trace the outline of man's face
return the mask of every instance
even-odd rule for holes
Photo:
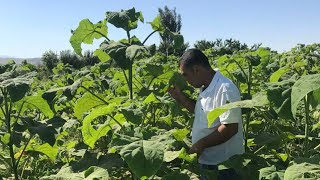
[[[196,88],[200,88],[202,86],[201,81],[201,79],[199,77],[199,69],[197,65],[195,65],[191,67],[185,67],[185,65],[183,64],[181,64],[180,67],[181,74],[183,75],[186,81],[194,87]]]

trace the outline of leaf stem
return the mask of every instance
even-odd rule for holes
[[[156,30],[153,31],[153,32],[149,34],[143,42],[142,44],[144,45],[147,40],[156,32],[158,31]]]
[[[83,86],[80,86],[83,88],[91,94],[106,104],[110,104],[109,103],[105,101],[105,100],[100,97],[96,95],[91,91],[90,90]]]

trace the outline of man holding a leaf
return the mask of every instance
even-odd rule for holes
[[[239,90],[231,80],[225,77],[217,70],[212,69],[208,61],[208,59],[199,49],[188,49],[182,56],[179,64],[181,73],[189,84],[196,88],[200,88],[200,92],[196,101],[185,96],[176,85],[168,90],[169,94],[178,102],[184,106],[190,112],[195,114],[192,130],[192,146],[189,151],[189,153],[197,153],[199,162],[202,169],[210,169],[217,170],[217,164],[227,160],[234,155],[244,153],[243,138],[243,131],[241,109],[239,108],[230,109],[218,117],[212,124],[208,124],[208,113],[218,107],[230,102],[240,101],[240,95]],[[233,168],[219,172],[218,179],[234,179],[236,174]]]

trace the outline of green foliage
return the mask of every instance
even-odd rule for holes
[[[275,166],[273,166],[269,167],[263,168],[259,170],[260,174],[259,176],[259,180],[283,180],[284,176],[284,172],[281,172],[277,171]]]
[[[163,161],[163,155],[164,151],[163,146],[160,142],[153,141],[139,140],[141,141],[136,141],[124,147],[120,152],[120,154],[128,164],[130,168],[133,172],[138,178],[145,176],[149,177],[156,173],[160,167]]]
[[[284,176],[284,180],[288,180],[305,179],[319,179],[320,177],[320,163],[319,156],[315,156],[315,157],[308,159],[296,159],[292,162],[291,162],[289,166],[286,170]]]
[[[58,64],[59,60],[57,54],[50,50],[50,51],[45,52],[42,56],[41,59],[42,62],[49,72],[52,72],[52,69]]]
[[[294,81],[292,80],[286,80],[284,81],[283,81],[275,83],[270,83],[267,90],[268,100],[270,101],[271,105],[276,112],[281,118],[288,119],[293,119],[293,117],[291,109],[291,100],[292,102],[291,93],[291,88],[294,83]]]
[[[235,108],[251,108],[262,107],[268,104],[267,96],[266,95],[261,93],[262,94],[258,94],[251,100],[247,100],[229,103],[225,105],[216,108],[210,112],[209,112],[207,116],[208,120],[208,127],[210,127],[220,115],[229,110]]]
[[[295,117],[296,115],[298,103],[309,93],[314,91],[320,89],[320,74],[315,74],[313,75],[301,76],[301,78],[297,81],[295,83],[292,87],[291,100],[291,108],[293,116]]]
[[[41,180],[83,180],[89,180],[94,179],[105,180],[109,179],[109,175],[108,171],[100,167],[92,166],[82,172],[73,172],[72,168],[70,166],[66,166],[60,170],[56,175],[46,176],[41,178]]]
[[[72,31],[72,35],[70,38],[70,42],[75,51],[78,55],[82,55],[82,51],[81,44],[83,43],[88,44],[92,44],[94,39],[99,39],[102,37],[106,37],[108,32],[108,29],[106,25],[106,21],[99,21],[98,23],[94,24],[89,20],[87,19],[83,19],[79,24],[79,25],[76,30]]]
[[[0,66],[0,141],[2,150],[0,154],[0,177],[11,178],[13,172],[16,179],[91,179],[196,179],[200,173],[196,155],[187,153],[191,145],[190,134],[193,117],[167,94],[168,87],[176,85],[192,98],[197,95],[178,72],[179,57],[155,53],[155,46],[143,46],[150,35],[143,42],[131,34],[144,19],[141,12],[137,12],[133,8],[119,12],[106,12],[106,19],[94,24],[87,19],[83,20],[72,34],[70,41],[77,54],[81,54],[81,43],[91,44],[94,39],[104,38],[104,42],[94,53],[86,51],[82,57],[67,51],[60,53],[60,59],[52,52],[45,55],[53,74],[45,79],[30,81],[35,75],[25,64],[20,66],[12,62]],[[220,68],[220,71],[234,81],[241,91],[243,101],[229,103],[216,109],[208,114],[208,124],[212,123],[221,114],[233,108],[251,108],[244,115],[246,144],[247,150],[246,154],[232,156],[228,161],[219,164],[219,169],[234,168],[243,179],[316,179],[319,173],[319,158],[313,155],[319,153],[319,104],[320,100],[319,73],[319,44],[307,45],[300,45],[285,53],[280,54],[267,48],[251,47],[231,39],[225,41],[219,40],[212,42],[206,41],[199,43],[214,66]],[[150,23],[155,33],[168,34],[176,48],[184,43],[182,36],[164,26],[159,15]],[[127,37],[118,41],[110,40],[107,36],[108,31],[107,22],[126,31]],[[211,171],[210,177],[215,178],[219,171]],[[294,114],[297,121],[291,121]],[[300,101],[305,98],[304,104]],[[57,64],[56,59],[62,63]]]
[[[142,23],[144,20],[143,16],[141,12],[136,12],[134,7],[133,9],[126,10],[122,10],[119,12],[106,12],[106,20],[110,23],[114,25],[115,27],[124,29],[126,31],[130,31],[137,28],[138,21],[139,19]]]
[[[176,86],[180,88],[182,90],[188,89],[188,85],[185,79],[180,73],[174,72],[170,78],[169,82],[169,86]]]

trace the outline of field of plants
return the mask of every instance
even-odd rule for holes
[[[199,91],[189,86],[178,72],[179,54],[159,53],[156,45],[145,46],[150,36],[166,34],[170,36],[173,42],[172,51],[177,52],[184,44],[183,36],[169,30],[162,24],[159,16],[148,22],[154,31],[144,39],[139,39],[132,34],[132,30],[139,31],[138,22],[145,22],[143,14],[132,9],[115,12],[106,12],[106,18],[96,23],[84,18],[72,32],[70,42],[76,53],[81,57],[81,44],[92,44],[94,39],[104,39],[103,43],[93,54],[100,59],[97,63],[76,68],[70,64],[58,63],[53,66],[48,76],[43,76],[28,63],[18,65],[13,62],[9,62],[0,66],[0,179],[137,179],[198,179],[200,172],[196,155],[187,153],[191,145],[190,133],[193,119],[193,115],[173,100],[166,91],[169,87],[176,84],[190,97],[196,97]],[[246,154],[234,156],[227,161],[220,164],[218,169],[233,168],[246,180],[290,180],[301,179],[316,180],[320,178],[320,44],[303,45],[299,44],[289,51],[280,54],[266,47],[245,47],[240,50],[224,47],[202,49],[209,59],[212,66],[234,81],[241,91],[242,101],[227,104],[209,113],[208,118],[209,125],[222,113],[232,108],[242,107]],[[114,26],[125,32],[127,36],[117,42],[107,35],[109,26]],[[207,175],[214,180],[218,172],[208,170]]]

